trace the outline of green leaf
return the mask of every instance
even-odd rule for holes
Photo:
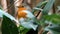
[[[60,32],[52,31],[52,34],[60,34]]]
[[[48,12],[52,7],[55,1],[56,0],[49,0],[45,7],[44,8],[42,12],[44,15],[47,14],[48,14]]]
[[[60,32],[60,26],[58,26],[50,28],[52,31]]]
[[[52,25],[48,27],[49,31],[50,29],[52,33],[55,34],[60,34],[60,15],[54,14],[50,15],[44,15],[43,17],[44,21],[48,20],[46,21],[51,22]]]
[[[0,9],[0,17],[3,18],[3,15],[7,16],[9,19],[14,20],[17,24],[18,22],[19,21],[14,18],[16,17],[14,17],[5,11],[4,11]]]
[[[47,15],[43,16],[44,19],[48,21],[50,21],[54,24],[60,24],[60,15],[54,14],[50,15]]]
[[[20,29],[20,34],[26,34],[30,29],[25,28],[21,25],[20,24],[19,31]]]
[[[45,2],[39,2],[41,3],[37,4],[36,8],[41,8],[41,7],[46,5],[47,3],[47,1],[43,1]],[[33,9],[32,13],[35,14],[33,13],[38,10],[34,9]]]
[[[60,26],[58,25],[59,26],[54,25],[56,26],[52,25],[54,26],[49,28],[53,34],[60,34]]]
[[[19,34],[18,28],[17,27],[15,23],[16,22],[14,22],[10,19],[4,15],[3,16],[2,26],[1,30],[2,28],[2,34]]]

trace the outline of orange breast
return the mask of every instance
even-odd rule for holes
[[[22,10],[26,10],[26,8],[19,8],[18,11],[18,19],[21,18],[26,18],[27,13],[22,11]]]

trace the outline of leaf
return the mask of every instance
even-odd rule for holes
[[[55,1],[56,0],[49,0],[45,7],[44,8],[42,12],[44,15],[47,14],[48,14],[48,12],[52,7]]]
[[[43,1],[43,2],[38,3],[36,7],[38,8],[42,8],[40,7],[43,6],[47,4],[47,1]]]
[[[58,32],[52,31],[52,34],[60,34],[60,32]]]
[[[58,25],[59,26],[54,25],[56,26],[52,25],[54,26],[49,28],[53,34],[60,34],[60,26]]]
[[[41,3],[37,4],[36,8],[41,8],[41,7],[46,5],[47,3],[47,1],[43,1],[45,2],[39,2]],[[32,13],[35,14],[33,13],[38,10],[34,9],[33,9]]]
[[[20,34],[26,34],[30,29],[25,28],[21,25],[20,24],[19,31],[20,29]]]
[[[60,26],[58,26],[57,27],[49,28],[53,31],[60,32]]]
[[[17,20],[11,15],[5,11],[4,11],[0,9],[0,17],[3,18],[3,15],[7,16],[9,19],[14,20],[17,24],[18,22],[18,20]]]
[[[54,24],[60,24],[60,15],[54,14],[50,15],[47,15],[43,16],[44,19],[48,21],[50,21]]]
[[[3,17],[2,26],[1,30],[2,28],[2,34],[19,34],[18,28],[17,27],[15,23],[16,22],[14,22],[6,16],[4,14]]]

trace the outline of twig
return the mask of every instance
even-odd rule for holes
[[[53,3],[53,13],[55,13],[55,7]]]

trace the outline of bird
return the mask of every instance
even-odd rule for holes
[[[17,14],[17,18],[21,26],[22,25],[24,28],[29,29],[31,29],[25,34],[37,34],[38,32],[38,25],[34,20],[36,19],[32,12],[29,10],[30,9],[23,6],[19,6],[17,12],[18,16]]]
[[[32,13],[31,11],[27,10],[28,9],[22,6],[20,6],[17,11],[17,15],[18,13],[17,18],[20,24],[24,27],[28,29],[29,29],[33,28],[31,29],[36,30],[36,29],[38,25],[33,23],[36,21],[34,21],[35,17]]]

